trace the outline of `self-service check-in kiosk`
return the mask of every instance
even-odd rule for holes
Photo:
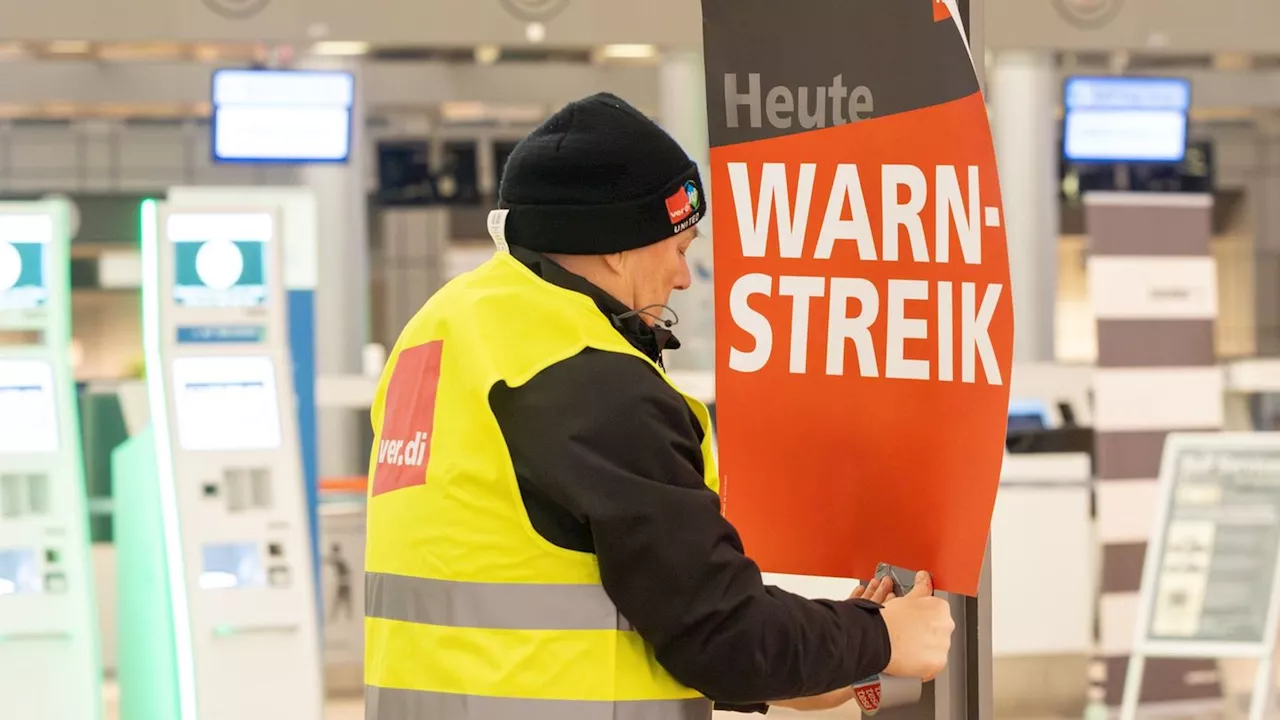
[[[78,416],[70,357],[69,207],[60,200],[28,203],[0,203],[0,717],[60,720],[101,718],[101,676]]]
[[[318,220],[315,194],[307,187],[226,186],[174,186],[166,193],[169,201],[188,207],[263,207],[279,209],[282,225],[279,236],[283,249],[283,278],[287,303],[288,341],[292,366],[295,403],[310,525],[313,539],[312,546],[313,563],[319,565],[318,468],[316,386],[315,290],[318,278]]]
[[[116,542],[119,559],[118,602],[122,639],[119,661],[122,720],[242,720],[322,717],[323,703],[315,585],[289,353],[280,212],[259,207],[200,207],[166,203],[145,203],[142,238],[144,338],[151,425],[120,447],[112,458],[116,489]]]

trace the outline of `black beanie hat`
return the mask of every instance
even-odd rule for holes
[[[572,103],[557,112],[516,146],[505,165],[499,194],[501,211],[494,213],[495,232],[509,244],[540,252],[587,255],[613,253],[647,246],[678,234],[695,225],[706,214],[707,202],[697,167],[675,140],[660,127],[622,99],[603,92]]]

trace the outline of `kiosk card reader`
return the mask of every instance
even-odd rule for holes
[[[74,720],[101,718],[101,676],[79,424],[70,354],[69,207],[61,200],[29,203],[0,203],[0,715],[5,717]]]
[[[280,212],[261,208],[220,208],[144,203],[142,239],[144,334],[151,426],[118,449],[112,459],[117,485],[118,604],[123,641],[119,657],[122,720],[231,720],[320,719],[324,708],[313,564],[290,361]]]

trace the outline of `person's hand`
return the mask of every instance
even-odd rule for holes
[[[851,594],[850,599],[862,599],[869,600],[878,604],[883,604],[894,597],[892,580],[887,577],[873,579],[865,585],[859,585]]]
[[[854,692],[852,687],[842,688],[819,696],[769,703],[773,706],[781,707],[804,712],[809,712],[830,710],[842,706],[854,698]]]
[[[905,596],[886,603],[881,613],[889,632],[891,649],[891,660],[885,671],[885,675],[931,680],[945,668],[955,626],[947,601],[933,596],[932,580],[928,573],[922,572],[917,575],[915,587]]]

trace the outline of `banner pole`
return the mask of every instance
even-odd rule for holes
[[[937,720],[990,720],[994,718],[991,590],[992,586],[992,543],[988,536],[977,597],[950,596],[956,628],[951,657],[946,675],[951,675],[953,692],[944,701],[935,694],[934,708],[920,707],[919,717]],[[983,0],[957,0],[963,27],[968,38],[972,60],[979,87],[986,93],[984,27]]]
[[[949,596],[956,627],[948,668],[935,684],[940,685],[930,694],[931,703],[925,702],[913,708],[904,708],[904,715],[910,714],[914,720],[992,720],[994,714],[993,682],[991,578],[992,544],[988,536],[977,597],[973,598],[957,595]],[[957,0],[963,27],[968,38],[974,68],[980,88],[986,93],[982,0]]]

